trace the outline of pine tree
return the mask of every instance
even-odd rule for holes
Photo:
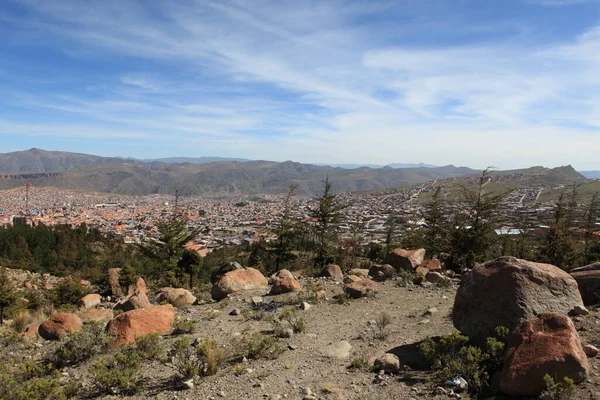
[[[274,250],[276,268],[278,271],[281,267],[294,258],[293,254],[295,231],[295,222],[292,218],[292,199],[297,185],[291,185],[283,205],[283,212],[277,230],[276,229],[277,239]]]
[[[191,290],[194,286],[194,276],[199,273],[202,261],[200,255],[195,250],[185,249],[182,254],[182,255],[177,264],[180,270],[187,274],[189,277],[189,286]]]
[[[332,231],[335,226],[342,222],[343,216],[342,211],[348,206],[341,203],[339,196],[333,193],[331,185],[327,176],[324,182],[323,194],[319,197],[317,206],[312,210],[311,215],[313,218],[317,219],[317,223],[315,227],[316,239],[317,239],[316,248],[315,265],[322,268],[327,264],[333,261],[333,256],[332,247],[336,236]]]
[[[543,261],[567,270],[571,268],[577,256],[575,241],[571,235],[571,224],[574,219],[573,214],[573,200],[577,197],[576,188],[574,187],[570,197],[570,201],[565,201],[566,193],[563,191],[560,195],[555,207],[553,215],[553,220],[549,228],[543,238],[542,244],[539,250],[539,256]]]
[[[426,228],[424,234],[424,239],[425,247],[429,254],[436,255],[447,250],[447,233],[448,227],[444,220],[444,214],[443,209],[445,202],[441,196],[441,187],[437,187],[431,199],[425,206],[426,212],[422,215],[426,223]]]
[[[451,258],[453,263],[469,268],[473,266],[476,259],[486,258],[496,239],[494,228],[497,210],[506,196],[506,192],[496,194],[484,191],[484,187],[490,180],[491,169],[487,168],[482,173],[478,180],[477,189],[462,188],[461,194],[462,200],[467,209],[455,214],[454,227],[451,232],[450,238]]]
[[[600,255],[596,253],[595,248],[597,246],[594,242],[594,230],[597,218],[600,214],[600,192],[595,192],[592,196],[590,203],[587,206],[584,216],[584,249],[582,258],[583,260],[583,264],[591,263],[597,260]]]

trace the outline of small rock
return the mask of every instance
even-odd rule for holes
[[[423,315],[426,316],[430,316],[438,312],[437,308],[433,307],[428,309],[427,309]]]
[[[352,347],[349,342],[345,341],[340,341],[329,345],[322,349],[322,354],[328,357],[340,359],[344,359],[349,357]]]
[[[579,305],[576,305],[569,313],[569,315],[574,316],[582,316],[589,315],[589,310],[583,306]]]
[[[445,386],[454,388],[456,390],[467,390],[468,388],[468,384],[466,380],[464,378],[460,377],[455,377],[443,383]]]
[[[302,302],[301,306],[300,307],[301,309],[306,311],[310,309],[313,306],[307,302]]]
[[[593,358],[597,356],[599,352],[599,349],[592,345],[588,344],[583,346],[583,349],[585,353],[588,357]]]
[[[263,303],[263,298],[259,296],[253,296],[251,300],[254,305]]]
[[[401,365],[399,358],[395,355],[390,353],[386,353],[376,359],[373,365],[380,369],[380,372],[389,373],[393,374],[399,372]]]
[[[182,382],[185,389],[190,390],[194,388],[193,378],[186,381]]]
[[[234,308],[229,314],[229,315],[236,316],[240,315],[241,313],[241,312],[238,308]]]

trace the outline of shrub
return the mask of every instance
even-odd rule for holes
[[[209,339],[203,339],[197,346],[193,346],[190,337],[183,337],[175,342],[171,350],[170,354],[173,360],[173,364],[183,380],[193,379],[196,376],[207,376],[216,374],[225,360],[224,352],[219,346],[217,342]]]
[[[111,355],[102,357],[94,363],[91,369],[91,378],[94,385],[102,392],[116,394],[132,394],[137,391],[139,376],[139,372],[141,361],[140,356],[135,352],[126,352],[122,351]]]
[[[173,335],[189,334],[193,333],[196,329],[197,322],[193,320],[185,320],[177,319],[173,325]]]
[[[354,358],[351,362],[348,368],[351,369],[360,370],[366,372],[371,372],[372,369],[370,365],[368,360],[364,358]]]
[[[46,361],[55,367],[60,369],[66,366],[76,366],[90,359],[95,355],[103,353],[107,350],[109,342],[109,337],[105,334],[102,326],[98,324],[86,325],[79,331],[71,335],[58,347],[46,357]]]
[[[157,333],[152,333],[147,335],[137,338],[135,342],[129,351],[136,352],[139,357],[143,360],[161,360],[165,358],[165,350],[161,342],[163,338]]]
[[[296,316],[296,309],[290,308],[281,312],[278,317],[279,322],[290,327],[295,333],[301,333],[306,331],[307,325],[306,321],[304,318]]]
[[[544,381],[546,385],[546,390],[540,395],[540,399],[545,400],[570,400],[575,398],[575,385],[573,380],[567,377],[564,378],[562,382],[556,383],[552,377],[548,373],[544,377]]]
[[[54,288],[51,294],[51,298],[56,306],[71,305],[76,305],[81,298],[91,292],[90,288],[82,284],[76,279],[64,279]]]
[[[243,339],[237,342],[235,348],[236,356],[240,358],[245,357],[248,359],[252,359],[256,360],[260,359],[273,360],[278,358],[286,349],[280,345],[278,339],[274,337],[265,336],[258,333],[247,339]]]
[[[488,383],[490,375],[502,367],[505,350],[505,341],[508,330],[502,327],[497,327],[494,336],[487,338],[486,343],[483,348],[470,344],[469,338],[457,332],[441,337],[436,341],[429,337],[419,344],[418,348],[431,365],[433,369],[439,371],[442,379],[448,379],[457,376],[461,376],[467,380],[471,391],[477,394]]]
[[[388,313],[384,312],[379,314],[375,321],[375,327],[376,331],[375,334],[375,338],[379,340],[385,340],[389,336],[389,332],[387,330],[388,325],[392,324],[392,317]]]
[[[31,318],[29,311],[25,310],[19,310],[12,313],[12,326],[14,330],[18,333],[24,332],[30,322]]]

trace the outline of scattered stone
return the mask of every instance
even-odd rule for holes
[[[363,278],[368,278],[370,274],[370,269],[366,269],[354,268],[349,271],[350,276],[351,275],[354,275]]]
[[[374,363],[374,367],[386,373],[394,374],[400,371],[401,365],[399,358],[395,355],[390,353],[386,353],[376,359]]]
[[[443,271],[444,267],[440,260],[438,259],[429,259],[431,260],[426,260],[422,262],[421,267],[427,268],[430,272],[435,271],[439,272]]]
[[[236,308],[235,308],[228,314],[232,316],[237,316],[241,314],[241,313],[240,309]]]
[[[445,386],[453,388],[455,390],[464,391],[468,389],[468,382],[463,378],[459,376],[458,377],[454,377],[444,383]]]
[[[152,306],[145,292],[141,292],[124,298],[120,301],[114,306],[114,310],[123,311],[129,311],[141,309],[150,309]]]
[[[361,279],[363,280],[346,285],[344,289],[347,294],[351,297],[355,299],[367,296],[375,293],[378,291],[378,287],[376,283],[369,279]]]
[[[438,272],[428,272],[425,277],[427,281],[432,283],[435,284],[449,280],[449,278]]]
[[[193,378],[182,382],[185,389],[190,390],[194,388]]]
[[[583,306],[576,282],[570,275],[553,265],[530,262],[512,257],[502,257],[476,266],[463,276],[461,284],[456,295],[452,316],[454,326],[460,331],[471,338],[484,339],[492,334],[496,326],[503,326],[512,330],[520,323],[527,319],[546,312],[554,312],[566,314],[577,306]]]
[[[384,281],[392,279],[396,276],[396,271],[393,266],[387,264],[382,265],[373,265],[369,270],[368,275],[372,277],[376,281]]]
[[[507,343],[507,353],[504,366],[500,374],[499,382],[501,391],[506,394],[516,396],[538,396],[546,387],[544,380],[544,375],[549,374],[558,382],[562,381],[567,376],[577,383],[586,379],[590,366],[574,324],[567,316],[555,313],[545,313],[521,323],[509,336]]]
[[[340,282],[342,282],[344,278],[344,275],[342,270],[338,265],[334,264],[328,264],[323,270],[321,273],[321,276],[330,278]]]
[[[189,290],[181,288],[176,288],[166,287],[158,290],[156,294],[156,298],[157,302],[161,303],[166,302],[173,305],[191,305],[196,303],[197,299]]]
[[[107,324],[106,331],[110,336],[116,336],[115,345],[117,345],[134,342],[137,338],[153,333],[167,333],[171,331],[175,316],[175,310],[171,304],[160,306],[156,306],[149,309],[141,309],[124,312],[118,315]]]
[[[251,298],[251,302],[255,305],[262,304],[264,302],[262,297],[260,296],[254,296]]]
[[[300,306],[300,309],[306,311],[308,310],[313,306],[307,302],[302,302]]]
[[[576,268],[571,271],[571,276],[576,280],[582,298],[585,305],[595,305],[600,304],[600,298],[597,293],[600,293],[600,262],[583,267]]]
[[[408,250],[397,248],[388,254],[387,257],[386,262],[396,269],[397,271],[402,270],[414,271],[417,267],[423,263],[424,257],[426,252],[423,248],[415,250]]]
[[[259,270],[252,268],[247,268],[245,269],[236,269],[226,273],[212,286],[211,295],[214,300],[220,300],[226,297],[230,294],[246,290],[267,289],[268,287],[268,281]]]
[[[430,316],[434,314],[438,313],[438,312],[437,308],[433,307],[431,307],[425,311],[423,315],[426,316]]]
[[[332,358],[341,359],[345,359],[349,357],[352,347],[349,342],[344,340],[342,341],[336,342],[329,345],[322,349],[322,354],[328,357]]]
[[[585,353],[588,357],[593,358],[597,356],[599,352],[599,349],[592,345],[588,344],[583,346],[583,349]]]
[[[283,269],[274,274],[271,279],[272,283],[272,287],[269,295],[275,295],[293,292],[297,292],[303,290],[300,284],[294,277],[291,272],[285,269]]]
[[[47,340],[59,340],[67,334],[77,332],[83,327],[83,323],[77,315],[69,313],[56,313],[47,320],[43,322],[39,325],[38,331],[41,337]]]
[[[78,303],[78,306],[82,308],[87,309],[93,308],[99,305],[102,301],[102,296],[98,294],[88,294],[80,299]]]
[[[40,323],[36,323],[38,324],[32,324],[27,326],[25,330],[25,331],[20,334],[23,337],[27,339],[34,339],[38,336]]]
[[[418,277],[422,277],[426,279],[426,277],[429,272],[429,271],[427,268],[420,266],[415,269],[415,273]]]

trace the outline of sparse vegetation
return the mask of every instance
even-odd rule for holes
[[[556,382],[550,375],[546,374],[544,377],[544,381],[546,385],[546,389],[540,396],[540,400],[570,400],[575,398],[575,385],[573,380],[567,377],[564,378],[562,382]]]
[[[375,339],[380,340],[386,340],[389,335],[387,328],[392,322],[392,317],[387,312],[381,312],[375,320],[375,326],[374,324],[375,334]]]
[[[78,332],[71,335],[52,352],[46,358],[46,362],[54,366],[55,368],[60,369],[66,366],[76,366],[90,359],[96,355],[101,354],[107,351],[110,340],[105,334],[102,326],[98,324],[91,324],[85,326]]]
[[[197,325],[197,322],[193,320],[190,319],[186,320],[178,319],[174,322],[173,327],[173,334],[176,335],[189,334],[193,333],[196,329]]]

